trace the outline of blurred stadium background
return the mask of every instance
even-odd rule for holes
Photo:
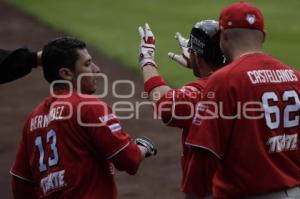
[[[137,59],[137,54],[139,42],[139,37],[137,27],[148,21],[156,37],[156,56],[160,71],[169,82],[175,86],[180,86],[185,82],[190,81],[193,77],[189,71],[178,66],[168,59],[167,54],[170,51],[181,52],[174,38],[175,32],[180,31],[182,35],[187,37],[193,24],[200,20],[207,19],[218,19],[220,10],[227,4],[236,1],[228,0],[121,0],[56,0],[52,1],[48,0],[9,0],[9,2],[14,4],[55,29],[64,32],[77,36],[84,39],[106,55],[121,63],[126,65],[134,70],[138,70]],[[255,3],[262,11],[265,17],[266,30],[267,36],[265,47],[266,52],[275,56],[289,64],[296,67],[300,67],[298,52],[300,52],[300,42],[299,38],[300,32],[299,14],[300,4],[300,0],[290,0],[286,1],[274,0],[250,0],[249,2]]]
[[[159,69],[168,82],[177,87],[188,81],[194,79],[190,71],[181,67],[169,60],[167,53],[171,51],[181,53],[174,36],[178,30],[184,36],[188,36],[191,28],[197,21],[205,19],[218,19],[219,11],[226,5],[235,1],[227,0],[91,0],[0,0],[0,43],[0,47],[13,49],[25,43],[34,49],[41,47],[41,43],[48,39],[58,35],[71,35],[81,38],[101,54],[108,57],[109,61],[97,55],[94,60],[109,64],[104,70],[112,79],[130,79],[136,82],[137,91],[142,91],[142,83],[140,71],[137,62],[138,45],[140,41],[137,27],[148,21],[156,37],[157,44],[156,57]],[[180,131],[164,127],[159,121],[155,121],[149,116],[141,119],[137,125],[137,120],[128,120],[123,123],[124,127],[134,136],[147,135],[159,143],[159,155],[150,161],[145,161],[138,175],[134,177],[129,177],[125,174],[118,173],[118,186],[121,199],[158,199],[162,198],[171,199],[178,199],[183,198],[179,191],[180,171],[179,165],[180,153]],[[41,69],[36,69],[33,73],[22,79],[9,84],[0,86],[1,95],[0,102],[0,166],[0,198],[10,198],[8,169],[15,157],[15,151],[25,118],[31,110],[48,92],[48,87],[41,75]],[[298,20],[300,16],[300,0],[294,0],[282,1],[278,0],[249,0],[258,6],[264,12],[267,37],[264,50],[294,67],[300,67],[300,60],[298,54],[300,50],[300,24]],[[16,11],[9,6],[3,5],[1,2],[6,2],[34,17],[27,17],[22,12]],[[41,26],[36,27],[36,21],[41,22]],[[8,18],[15,16],[18,21]],[[136,96],[133,101],[141,100]],[[120,64],[128,68],[119,68]],[[151,116],[152,109],[147,110]],[[11,14],[4,14],[4,12],[11,12]],[[118,63],[113,65],[112,61]],[[33,20],[32,24],[29,20]]]

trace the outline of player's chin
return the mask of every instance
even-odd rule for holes
[[[97,86],[95,85],[88,90],[89,93],[87,94],[94,94],[96,92],[97,88]]]
[[[89,94],[87,95],[94,94],[95,93],[97,89],[97,85],[95,84],[92,84],[88,85],[87,87],[87,85],[83,87],[82,88],[81,92],[84,94]]]
[[[92,79],[90,82],[90,86],[89,84],[88,89],[90,93],[91,94],[95,93],[97,89],[97,78]]]

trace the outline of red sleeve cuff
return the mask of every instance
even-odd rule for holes
[[[161,76],[155,76],[147,80],[144,84],[144,91],[148,93],[150,93],[154,88],[164,85],[166,85],[166,83]]]

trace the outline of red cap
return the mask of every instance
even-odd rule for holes
[[[244,2],[237,2],[239,3],[234,3],[228,6],[223,9],[219,18],[220,29],[240,28],[251,29],[256,29],[261,31],[264,32],[264,18],[260,10],[252,4]]]

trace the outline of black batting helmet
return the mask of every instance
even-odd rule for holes
[[[197,22],[192,29],[190,35],[188,46],[191,50],[196,52],[197,54],[201,55],[206,62],[216,69],[220,66],[224,65],[224,57],[222,52],[221,51],[219,43],[220,39],[219,23],[217,21],[213,20],[202,20],[204,21]]]

